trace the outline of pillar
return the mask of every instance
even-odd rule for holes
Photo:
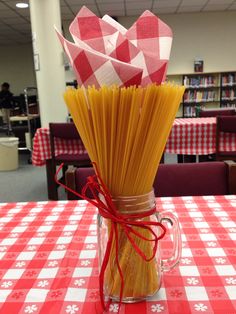
[[[34,55],[35,67],[39,101],[40,109],[41,123],[43,127],[47,127],[49,122],[66,122],[67,112],[66,106],[63,100],[63,93],[65,89],[65,74],[63,58],[63,51],[54,29],[54,24],[60,31],[61,28],[60,0],[30,0],[30,11],[32,34],[33,51]]]

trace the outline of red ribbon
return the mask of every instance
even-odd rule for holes
[[[56,183],[77,196],[87,201],[98,208],[99,213],[103,218],[110,219],[111,223],[111,227],[104,258],[102,263],[99,277],[100,297],[102,306],[105,311],[107,307],[104,300],[104,294],[103,290],[104,284],[104,276],[110,257],[113,240],[115,238],[115,258],[118,270],[121,279],[120,300],[120,304],[122,299],[124,286],[124,277],[119,263],[118,252],[118,233],[117,224],[119,224],[123,230],[136,252],[141,256],[144,261],[149,262],[155,257],[159,240],[163,238],[166,232],[166,228],[159,222],[145,221],[138,220],[149,216],[157,212],[155,207],[148,212],[135,214],[123,214],[118,211],[113,203],[111,194],[102,179],[97,168],[96,163],[93,163],[97,175],[87,177],[87,184],[83,188],[81,194],[73,190],[62,183],[57,179],[58,175],[64,164],[60,165],[56,173],[55,178]],[[147,257],[135,242],[132,235],[134,235],[145,241],[152,242],[154,243],[151,257]],[[147,230],[152,236],[152,238],[147,238],[132,227],[138,227]],[[157,236],[152,229],[152,226],[160,227],[162,230],[161,234]],[[91,199],[86,196],[87,190],[89,189],[95,199]],[[103,195],[104,201],[99,198],[98,194]]]

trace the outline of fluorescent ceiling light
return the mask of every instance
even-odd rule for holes
[[[20,2],[22,3],[17,3],[16,6],[18,8],[28,8],[29,5],[26,3]]]

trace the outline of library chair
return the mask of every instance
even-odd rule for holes
[[[217,195],[234,194],[236,193],[236,163],[232,162],[224,162],[219,162],[188,163],[178,164],[160,164],[158,170],[153,186],[156,197],[186,196]],[[67,186],[81,194],[81,190],[87,181],[87,177],[95,174],[93,168],[72,168],[67,170],[66,175],[66,182]],[[77,199],[79,198],[70,192],[67,192],[67,199]],[[91,192],[86,195],[92,198]]]
[[[91,162],[87,153],[85,154],[71,154],[67,153],[56,155],[55,152],[55,140],[63,141],[62,145],[70,145],[71,141],[76,140],[81,140],[80,136],[74,124],[75,123],[50,123],[49,126],[50,135],[50,139],[51,159],[47,161],[47,171],[48,193],[49,199],[54,200],[58,200],[58,192],[57,190],[58,186],[55,181],[54,178],[56,171],[56,167],[62,163],[64,163],[63,174],[60,180],[64,183],[65,173],[69,165],[80,167],[91,167]]]
[[[209,117],[226,116],[232,116],[236,114],[236,112],[234,108],[217,108],[213,109],[201,109],[199,113],[199,117]],[[199,157],[199,161],[202,162],[207,161],[211,161],[216,160],[216,156],[215,154],[212,154],[208,155],[200,155]]]
[[[236,116],[219,116],[217,117],[216,128],[216,160],[232,160],[236,161],[236,149],[233,151],[222,151],[220,150],[220,146],[221,138],[226,135],[226,134],[223,133],[227,133],[227,136],[234,136],[235,141],[236,139]],[[226,141],[227,139],[225,136],[222,141]]]
[[[166,167],[160,165],[154,183],[155,194],[157,197],[180,196],[190,196],[213,195],[223,195],[236,193],[236,163],[232,162],[203,162],[199,163],[194,163],[172,164],[165,165]]]
[[[208,117],[225,116],[231,116],[236,114],[236,112],[234,108],[218,108],[214,109],[201,109],[199,112],[199,117]]]

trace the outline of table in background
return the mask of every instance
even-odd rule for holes
[[[46,165],[47,189],[48,199],[57,199],[56,195],[55,190],[57,191],[57,185],[54,179],[54,169],[51,157],[50,136],[50,132],[48,128],[39,128],[36,133],[33,142],[33,146],[32,161],[33,165],[38,166],[42,166]],[[76,140],[55,138],[55,155],[57,156],[61,154],[78,154],[78,155],[87,153],[87,152],[81,140]]]
[[[9,126],[9,130],[17,137],[19,138],[19,149],[29,150],[31,152],[33,147],[32,143],[32,139],[36,131],[40,126],[40,115],[38,114],[30,114],[28,115],[18,115],[10,116]]]
[[[0,204],[0,285],[1,289],[0,298],[0,313],[8,314],[33,313],[49,313],[86,314],[96,313],[96,309],[99,303],[97,246],[96,227],[96,209],[84,201],[62,201],[58,202],[19,203]],[[188,314],[192,313],[223,314],[236,313],[236,195],[218,196],[165,198],[157,199],[158,210],[174,210],[178,215],[181,225],[183,245],[182,258],[179,266],[168,273],[164,274],[162,286],[158,293],[146,302],[122,305],[121,314],[136,313]],[[109,313],[117,313],[117,304],[111,304]],[[165,258],[171,253],[166,248],[162,253]],[[165,241],[168,247],[171,243],[170,237],[166,237]]]
[[[34,139],[33,146],[32,163],[36,166],[43,166],[47,164],[47,160],[50,160],[51,158],[50,137],[50,133],[48,128],[39,128],[36,133]],[[81,140],[71,140],[59,139],[55,139],[55,154],[56,156],[60,154],[82,154],[87,153],[87,152]]]
[[[215,153],[216,121],[216,118],[184,118],[186,119],[177,118],[174,122],[171,132],[166,145],[165,152],[169,153],[185,155],[207,155]],[[41,166],[46,165],[48,198],[50,198],[50,188],[54,183],[54,176],[51,175],[53,171],[52,170],[50,142],[49,128],[39,128],[35,135],[33,144],[32,163],[36,166]],[[64,154],[83,154],[87,152],[81,140],[65,140],[59,139],[55,141],[55,155]],[[236,151],[236,135],[228,133],[221,138],[220,145],[220,149],[226,151]]]
[[[37,119],[41,116],[38,114],[31,114],[27,115],[24,115],[10,116],[10,121],[13,122],[21,122],[31,120]]]
[[[175,119],[170,135],[167,142],[165,152],[175,154],[192,155],[205,155],[214,154],[216,151],[216,117],[210,118],[181,118]],[[236,135],[228,133],[223,133],[220,138],[220,150],[225,151],[236,151]]]
[[[215,147],[216,127],[216,118],[179,118],[175,119],[170,135],[167,142],[165,152],[175,154],[198,155],[206,155],[215,153],[216,149]],[[51,158],[50,143],[49,129],[45,128],[37,129],[36,135],[35,133],[32,161],[35,166],[41,166],[46,164],[46,160]],[[56,144],[56,154],[69,153],[84,153],[85,149],[82,142],[75,140],[76,141],[59,140]],[[236,135],[227,133],[222,136],[220,143],[220,150],[229,151],[236,151]]]

